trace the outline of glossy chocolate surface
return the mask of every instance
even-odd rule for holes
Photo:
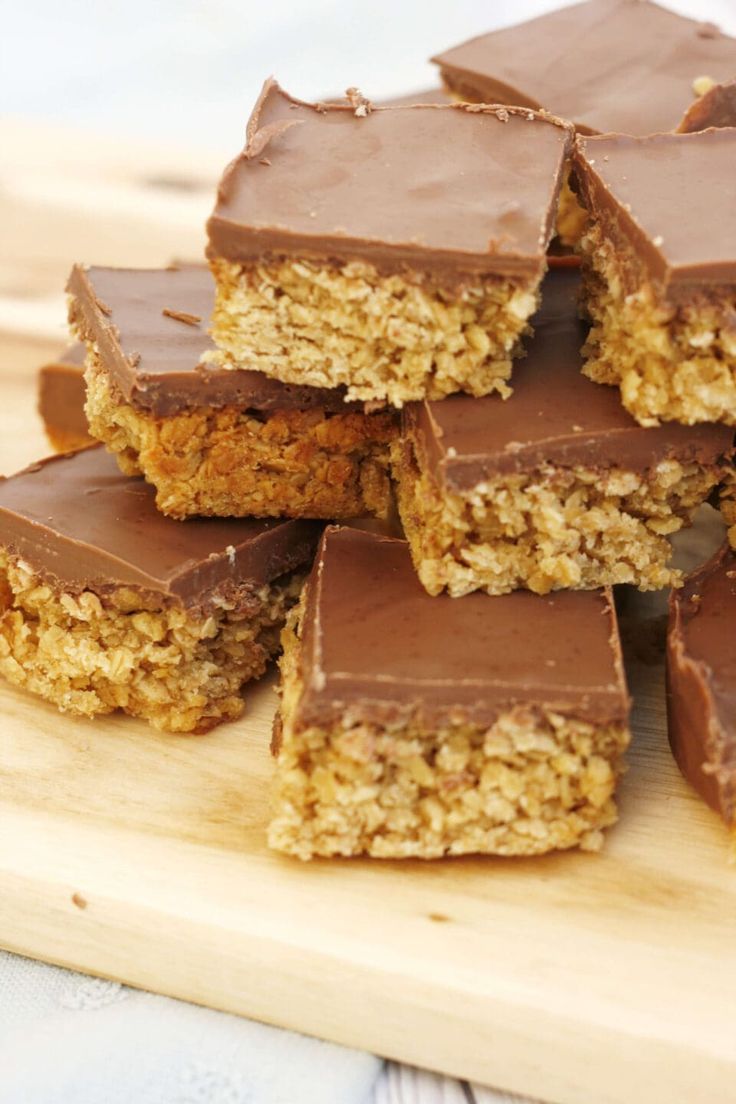
[[[308,104],[291,98],[273,81],[267,81],[248,124],[246,148],[224,172],[215,209],[208,223],[210,256],[246,263],[268,255],[300,256],[325,262],[367,261],[388,272],[416,267],[441,283],[453,283],[475,274],[532,276],[541,273],[552,228],[563,163],[571,134],[560,122],[535,113],[474,105],[419,105],[404,107],[372,107],[364,103]]]
[[[214,303],[214,282],[206,266],[189,265],[164,269],[133,269],[74,266],[67,287],[73,298],[72,313],[80,315],[85,331],[97,345],[104,366],[124,399],[137,407],[163,417],[194,407],[220,407],[233,405],[264,412],[279,409],[322,409],[338,413],[361,406],[344,402],[344,389],[323,389],[285,384],[252,370],[217,369],[201,363],[203,354],[214,347],[207,332]]]
[[[668,712],[669,737],[674,755],[684,775],[711,807],[731,824],[736,818],[736,631],[736,556],[726,543],[708,562],[688,577],[683,588],[671,593],[667,653]]]
[[[114,458],[99,446],[77,452],[46,459],[0,482],[0,545],[46,577],[72,591],[88,588],[99,592],[118,585],[136,587],[187,607],[205,606],[216,594],[231,595],[244,586],[259,586],[309,561],[322,526],[312,521],[193,519],[182,522],[167,518],[155,509],[155,491],[141,479],[122,475]]]
[[[651,428],[641,428],[622,406],[617,389],[594,383],[582,374],[581,348],[587,329],[579,317],[577,302],[580,276],[574,268],[556,268],[549,271],[542,286],[542,305],[533,322],[536,335],[527,341],[527,355],[519,359],[514,370],[513,393],[509,398],[452,396],[440,402],[411,403],[404,409],[404,429],[414,443],[420,467],[431,472],[440,485],[452,490],[469,490],[485,480],[509,474],[534,471],[547,463],[559,467],[616,468],[641,472],[669,458],[709,465],[721,463],[731,454],[734,430],[718,425],[687,426],[671,423]]]
[[[717,84],[693,103],[683,117],[678,128],[680,133],[692,133],[712,127],[736,127],[736,79],[722,84]]]
[[[610,590],[562,592],[544,597],[521,591],[493,598],[477,593],[458,599],[428,596],[417,579],[406,542],[352,529],[331,527],[325,531],[310,578],[302,635],[302,669],[304,687],[297,713],[297,724],[326,724],[341,718],[384,725],[411,716],[428,728],[457,722],[489,726],[502,713],[517,706],[553,708],[562,714],[600,724],[626,722],[629,704],[622,667],[616,620]]]
[[[661,134],[640,138],[612,135],[577,139],[573,162],[575,175],[584,200],[593,217],[611,221],[654,278],[664,287],[723,284],[736,282],[736,128],[722,128],[687,134]]]
[[[433,58],[451,90],[474,100],[544,108],[572,121],[582,133],[611,132],[640,135],[675,129],[694,96],[693,82],[705,75],[716,81],[730,80],[736,73],[736,39],[726,35],[711,23],[698,23],[645,0],[589,0],[468,41]]]
[[[88,435],[87,419],[84,412],[85,390],[83,371],[85,348],[83,344],[77,343],[70,347],[55,360],[41,366],[38,375],[38,410],[45,424],[55,432],[82,437]]]

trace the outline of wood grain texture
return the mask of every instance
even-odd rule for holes
[[[0,684],[0,944],[14,951],[296,1029],[504,1089],[568,1104],[696,1104],[733,1099],[736,1064],[732,1025],[736,988],[736,877],[726,832],[678,775],[666,745],[660,662],[662,598],[622,596],[636,709],[634,742],[621,791],[621,819],[600,855],[570,853],[529,860],[460,859],[437,862],[320,861],[305,865],[268,853],[264,839],[271,768],[267,747],[275,694],[269,679],[248,692],[244,718],[203,737],[165,737],[124,716],[77,722],[19,691]],[[33,364],[53,349],[42,325],[29,340],[6,331],[0,340],[0,469],[7,472],[45,451],[36,417]],[[30,308],[53,292],[34,263],[23,269],[20,237],[0,264],[10,300],[23,295]],[[682,542],[684,556],[699,559],[719,533],[713,513],[705,510],[701,530]],[[64,238],[71,225],[59,207],[42,226]],[[16,197],[0,194],[0,213],[17,202],[35,211],[36,195],[24,199],[20,186]],[[116,261],[113,246],[96,260]],[[145,222],[136,233],[147,251]]]

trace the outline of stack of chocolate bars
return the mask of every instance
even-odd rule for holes
[[[642,0],[592,0],[474,41],[436,57],[447,89],[377,107],[352,88],[343,101],[305,104],[268,80],[248,123],[245,147],[225,171],[208,228],[208,264],[151,271],[76,266],[68,284],[72,331],[85,348],[86,423],[63,416],[79,356],[44,370],[41,406],[55,447],[98,445],[42,462],[0,485],[4,611],[0,624],[0,673],[79,716],[121,708],[171,732],[202,732],[241,713],[243,684],[261,674],[282,641],[281,705],[274,729],[275,780],[270,844],[292,855],[437,856],[468,853],[526,855],[575,846],[596,850],[616,816],[614,793],[629,735],[629,705],[611,586],[682,587],[668,540],[719,487],[731,522],[736,404],[736,94],[736,40]],[[678,760],[731,817],[736,803],[736,733],[713,742],[714,702],[697,688],[671,725]],[[674,600],[671,684],[678,694],[687,647],[705,647],[690,584]],[[718,598],[736,607],[730,552],[718,560]]]

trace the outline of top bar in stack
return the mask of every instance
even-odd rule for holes
[[[647,0],[592,0],[564,7],[527,22],[477,37],[434,57],[448,90],[463,99],[478,102],[510,103],[546,109],[572,121],[580,133],[616,132],[636,135],[675,130],[704,77],[713,82],[730,80],[736,71],[736,40],[720,31],[714,24],[692,21]]]
[[[570,134],[569,127],[555,119],[527,110],[462,105],[374,107],[356,94],[344,105],[307,104],[289,97],[274,81],[267,81],[249,122],[245,149],[226,170],[209,224],[209,260],[218,285],[212,333],[219,350],[214,362],[234,367],[256,369],[285,382],[332,388],[344,385],[349,399],[387,401],[398,407],[408,400],[466,391],[478,395],[505,388],[518,342],[536,305]]]
[[[613,135],[578,139],[573,163],[577,186],[589,212],[590,224],[580,243],[584,275],[584,299],[593,324],[588,340],[586,373],[599,383],[619,384],[624,405],[643,426],[670,419],[688,424],[706,421],[736,424],[736,183],[736,128],[723,128],[688,134],[661,134],[640,138]]]
[[[447,88],[462,100],[541,106],[571,121],[581,133],[614,132],[638,135],[674,130],[704,80],[711,83],[730,79],[736,71],[736,41],[710,23],[698,23],[644,0],[591,0],[552,12],[524,23],[477,37],[434,57]],[[560,197],[558,232],[565,243],[574,244],[584,227],[585,218],[566,182]]]

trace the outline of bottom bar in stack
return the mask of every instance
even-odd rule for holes
[[[736,553],[725,543],[709,561],[688,576],[683,587],[671,593],[667,649],[667,699],[669,740],[676,760],[684,776],[714,810],[731,826],[736,825],[736,700],[733,689],[736,684],[736,639],[733,628],[736,617]]]
[[[84,410],[85,398],[84,364],[85,348],[79,343],[70,347],[55,360],[44,364],[38,371],[38,410],[43,422],[46,435],[52,447],[57,451],[67,451],[81,448],[93,443]]]
[[[321,526],[309,521],[199,519],[183,523],[167,519],[155,510],[153,490],[141,479],[121,475],[113,458],[97,447],[43,461],[0,483],[0,676],[54,703],[60,710],[87,717],[120,709],[149,721],[155,728],[178,732],[203,732],[242,713],[241,686],[261,674],[275,652],[286,612],[298,596],[303,576],[297,571],[311,560]]]
[[[461,599],[428,596],[415,576],[407,542],[346,528],[327,528],[299,608],[291,613],[284,635],[281,708],[274,730],[274,751],[277,757],[274,813],[269,835],[271,847],[301,857],[366,854],[388,858],[473,854],[528,855],[577,846],[593,850],[602,845],[601,829],[615,822],[614,791],[628,737],[629,705],[611,591],[565,592],[544,598],[522,591],[496,598],[477,593]]]

